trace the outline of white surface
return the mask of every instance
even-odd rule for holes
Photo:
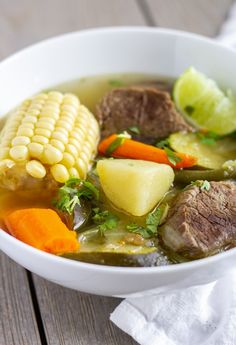
[[[0,64],[0,92],[1,96],[0,111],[2,115],[21,100],[42,89],[64,81],[84,76],[112,72],[141,72],[176,77],[189,65],[193,65],[225,86],[230,87],[236,92],[236,82],[231,73],[236,67],[236,54],[231,50],[221,46],[208,39],[195,35],[168,30],[149,28],[112,28],[114,29],[91,30],[64,36],[38,44],[15,55]],[[0,248],[14,260],[31,271],[41,276],[64,286],[91,293],[106,295],[117,295],[121,296],[150,294],[170,290],[207,283],[219,278],[227,272],[234,265],[236,256],[236,249],[205,259],[182,264],[163,267],[143,268],[124,268],[100,266],[73,261],[57,257],[40,251],[20,242],[0,229]]]
[[[218,37],[217,38],[221,43],[227,46],[230,46],[236,49],[236,2],[234,2],[228,16],[227,20],[222,27],[221,31]]]
[[[236,275],[233,275],[204,286],[194,287],[171,293],[173,292],[147,297],[129,299],[122,302],[111,315],[111,320],[124,331],[129,334],[142,345],[236,345],[236,339],[235,325],[236,315]]]

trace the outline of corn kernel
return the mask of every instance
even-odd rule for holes
[[[32,116],[28,115],[30,116],[24,116],[26,117],[22,120],[22,124],[25,123],[36,123],[37,121],[37,117],[36,116]]]
[[[57,127],[65,129],[67,132],[71,130],[73,125],[74,124],[69,123],[71,122],[60,120],[58,120],[57,125],[56,123]]]
[[[63,155],[63,157],[60,163],[66,166],[66,168],[70,168],[74,166],[75,162],[75,160],[73,156],[69,153],[68,152],[64,152]]]
[[[32,109],[29,109],[27,112],[28,115],[31,116],[36,117],[40,114],[40,110],[32,107]]]
[[[51,91],[50,93],[49,91],[48,98],[51,100],[55,100],[55,101],[60,103],[61,101],[62,103],[63,97],[62,93],[55,91]]]
[[[23,145],[27,145],[31,142],[30,141],[29,137],[23,136],[16,136],[12,141],[12,143],[11,141],[12,146]]]
[[[34,134],[33,129],[21,126],[20,126],[17,132],[18,137],[19,136],[23,136],[32,137]]]
[[[46,173],[46,170],[44,166],[39,161],[35,160],[32,160],[26,163],[26,170],[28,174],[35,178],[40,178],[38,179],[45,177]]]
[[[43,136],[39,135],[34,135],[32,138],[32,142],[34,142],[39,143],[44,145],[48,143],[49,141],[49,139]]]
[[[82,178],[82,179],[86,177],[87,168],[88,168],[87,164],[80,158],[79,158],[76,160],[75,167],[77,170],[79,174],[80,178]]]
[[[65,183],[69,178],[69,174],[67,170],[64,165],[60,164],[56,164],[52,166],[50,170],[52,175],[57,182],[61,183]]]
[[[54,121],[59,119],[59,113],[57,112],[52,111],[48,110],[50,111],[45,110],[44,112],[44,109],[41,113],[42,118],[43,117],[52,118]]]
[[[46,129],[40,128],[36,128],[35,133],[37,135],[43,136],[47,138],[50,138],[51,134],[51,131]]]
[[[75,117],[77,115],[78,111],[78,107],[76,106],[75,106],[68,104],[63,104],[61,107],[61,111],[64,112],[71,114]]]
[[[79,178],[80,177],[78,172],[76,168],[72,167],[68,169],[69,173],[70,176],[73,177],[78,177]]]
[[[45,122],[49,123],[54,126],[56,121],[55,119],[47,116],[43,116],[41,115],[39,119],[39,121]]]
[[[31,157],[40,159],[43,152],[44,147],[43,146],[42,144],[35,142],[33,142],[28,145],[28,147],[29,153]]]
[[[66,136],[64,133],[57,131],[56,131],[52,133],[52,138],[55,139],[59,140],[60,141],[64,144],[67,144],[68,140],[67,134]]]
[[[59,132],[64,134],[64,135],[68,136],[68,130],[67,130],[61,126],[57,126],[57,125],[56,123],[55,132]]]
[[[73,138],[69,138],[68,144],[70,144],[74,146],[76,146],[74,147],[78,150],[76,151],[81,151],[81,145],[79,141]]]
[[[17,145],[19,146],[15,146],[10,149],[9,154],[12,159],[18,162],[26,161],[28,158],[29,152],[27,147],[22,145]]]
[[[24,123],[24,124],[19,126],[19,130],[21,128],[25,128],[23,129],[27,128],[34,129],[34,125],[35,126],[33,123]]]
[[[61,161],[63,156],[62,152],[53,146],[49,144],[46,144],[42,156],[42,162],[48,164],[53,165]]]
[[[58,149],[62,152],[64,152],[65,148],[65,145],[60,141],[56,139],[51,139],[50,142],[50,144]]]
[[[71,154],[76,160],[78,157],[78,152],[74,145],[68,144],[67,144],[65,149],[66,151],[67,152]]]
[[[36,125],[37,128],[40,128],[45,129],[51,131],[55,130],[54,129],[54,125],[51,123],[46,121],[42,121],[41,118],[38,123]]]

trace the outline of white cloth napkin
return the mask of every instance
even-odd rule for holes
[[[217,38],[222,44],[236,48],[236,1],[232,6],[232,7],[229,13],[228,17],[226,21],[222,27],[219,35]]]
[[[141,345],[236,345],[236,273],[216,282],[201,286],[193,287],[175,292],[137,298],[130,298],[125,300],[115,309],[110,318],[117,326],[130,335]]]
[[[128,298],[121,303],[110,316],[111,321],[124,331],[133,337],[140,345],[236,345],[236,273],[230,275],[210,284],[179,290],[174,292],[160,293],[155,295],[135,298]],[[222,44],[228,45],[236,48],[236,2],[232,7],[227,20],[217,38]]]

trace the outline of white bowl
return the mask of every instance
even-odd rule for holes
[[[65,81],[91,75],[110,73],[131,72],[148,73],[163,76],[176,77],[186,68],[192,65],[216,80],[224,87],[229,87],[236,93],[236,81],[233,73],[236,69],[236,55],[234,51],[219,45],[213,41],[196,35],[176,31],[152,28],[128,28],[111,28],[83,31],[54,38],[35,45],[20,52],[0,63],[0,114],[3,115],[22,100],[43,89]],[[33,272],[47,279],[67,287],[86,292],[110,296],[142,295],[162,291],[206,283],[218,278],[231,269],[234,265],[236,257],[236,249],[232,249],[226,252],[204,259],[176,265],[148,268],[130,268],[102,266],[74,261],[48,254],[33,248],[17,240],[0,229],[0,249],[18,263]]]

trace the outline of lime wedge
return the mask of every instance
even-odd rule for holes
[[[190,66],[175,82],[173,95],[175,103],[178,109],[186,118],[190,123],[199,128],[203,128],[221,135],[226,135],[236,130],[236,102],[231,93],[225,94],[212,79],[207,78],[206,76],[198,71],[194,68]]]

